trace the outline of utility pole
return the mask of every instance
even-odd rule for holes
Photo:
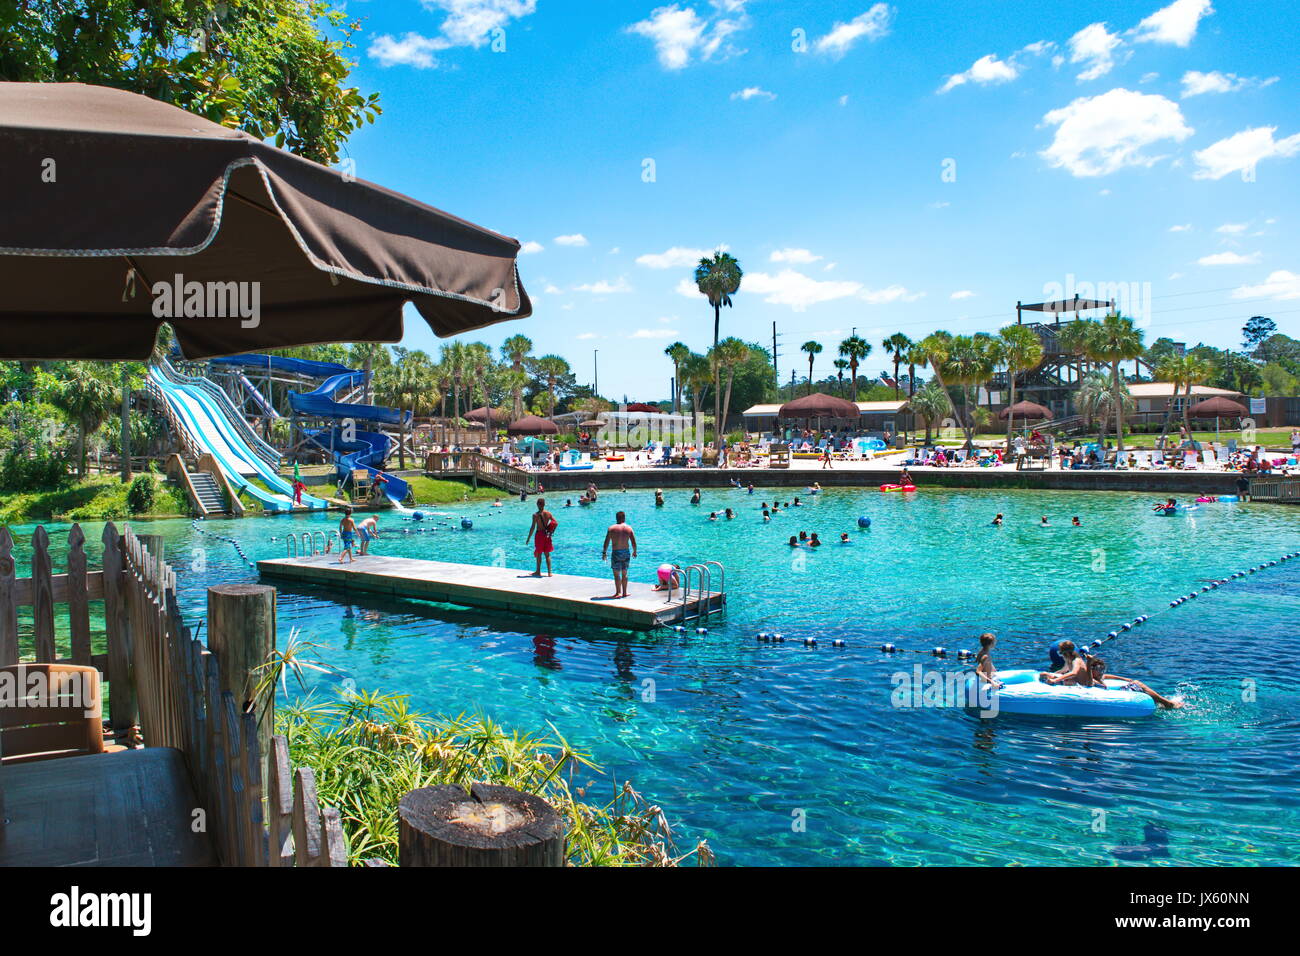
[[[593,351],[593,368],[594,372],[593,397],[598,397],[599,393],[598,384],[598,349]]]

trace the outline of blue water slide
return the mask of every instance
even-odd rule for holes
[[[235,490],[248,493],[268,511],[285,512],[293,510],[292,487],[262,457],[251,449],[232,420],[233,406],[228,409],[201,387],[169,376],[160,367],[150,366],[149,380],[166,402],[180,424],[187,432],[193,445],[212,455],[226,480]],[[329,502],[305,494],[301,500],[304,507],[318,511],[329,507]],[[247,480],[251,475],[264,483],[269,492]]]
[[[409,485],[399,477],[381,470],[388,456],[391,442],[388,436],[382,433],[355,430],[352,442],[344,441],[343,429],[337,427],[309,434],[309,438],[322,449],[333,453],[335,464],[341,477],[349,475],[356,469],[365,468],[373,480],[376,475],[382,475],[385,481],[384,491],[387,497],[398,503],[404,501],[409,492]]]
[[[348,367],[337,363],[323,362],[261,354],[244,354],[233,356],[214,358],[209,360],[213,365],[253,369],[278,371],[313,378],[322,378],[352,372]]]

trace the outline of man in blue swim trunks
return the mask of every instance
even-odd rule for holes
[[[352,517],[353,511],[347,506],[344,510],[344,516],[340,522],[339,531],[341,542],[341,551],[337,562],[342,564],[345,556],[350,564],[353,560],[354,539],[357,527]]]
[[[637,545],[634,531],[626,522],[625,512],[619,510],[616,514],[616,523],[609,527],[602,549],[602,562],[611,550],[610,558],[615,587],[614,599],[628,597],[628,571],[631,559],[636,556]]]

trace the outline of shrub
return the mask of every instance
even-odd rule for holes
[[[152,475],[140,474],[133,479],[127,491],[127,509],[132,514],[140,514],[147,513],[154,507],[157,488],[156,480]]]
[[[30,457],[12,448],[0,463],[0,487],[15,493],[49,491],[61,485],[66,480],[66,465],[63,459],[42,449]]]

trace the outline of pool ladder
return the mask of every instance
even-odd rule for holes
[[[328,553],[334,540],[337,536],[337,532],[331,531],[327,536],[325,532],[317,530],[310,532],[303,532],[297,536],[291,534],[286,537],[286,544],[287,558],[315,556]]]
[[[707,622],[714,611],[709,595],[713,592],[711,568],[716,568],[719,576],[719,584],[717,592],[720,596],[718,611],[722,610],[725,605],[725,568],[720,562],[711,560],[689,566],[684,569],[674,571],[674,576],[680,583],[682,590],[682,599],[679,623],[684,624],[691,620]],[[695,614],[688,613],[693,580],[697,604]]]

